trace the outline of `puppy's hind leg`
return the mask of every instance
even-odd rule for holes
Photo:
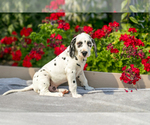
[[[51,92],[47,89],[49,88],[42,90],[38,93],[40,94],[38,95],[49,96],[62,97],[64,94],[61,92]]]

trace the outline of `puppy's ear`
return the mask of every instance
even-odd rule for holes
[[[94,39],[92,38],[91,37],[93,45],[94,47],[95,55],[97,58],[97,47]]]
[[[74,37],[71,42],[70,44],[69,51],[70,57],[72,57],[72,59],[75,55],[75,49],[76,37]]]

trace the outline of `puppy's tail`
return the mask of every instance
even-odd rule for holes
[[[21,92],[28,91],[33,89],[33,84],[29,85],[31,86],[26,87],[23,89],[18,89],[10,90],[4,93],[3,95],[6,95],[10,93],[17,92]]]

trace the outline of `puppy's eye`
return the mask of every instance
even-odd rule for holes
[[[77,45],[79,47],[81,47],[83,43],[82,42],[78,42]]]
[[[87,45],[90,47],[92,47],[92,43],[89,41],[88,40]]]

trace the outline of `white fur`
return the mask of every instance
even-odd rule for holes
[[[68,48],[58,56],[48,63],[43,66],[39,71],[35,73],[33,79],[33,84],[28,88],[32,89],[31,88],[40,95],[55,96],[62,96],[66,93],[68,93],[68,90],[64,89],[57,89],[57,87],[65,82],[68,82],[69,88],[72,94],[72,97],[79,98],[77,97],[81,97],[81,95],[77,93],[77,83],[76,78],[78,78],[81,82],[81,86],[84,86],[85,88],[86,89],[91,90],[95,88],[89,86],[88,83],[88,82],[84,74],[83,69],[86,62],[87,57],[91,56],[90,55],[91,46],[93,46],[93,44],[91,38],[88,34],[84,33],[82,33],[76,36],[76,41],[74,45],[75,47],[75,57],[70,57],[70,46],[66,47]],[[12,92],[16,92],[18,90],[11,90],[7,92],[2,95],[5,95]],[[78,48],[78,44],[77,44],[79,41],[83,43],[81,47]],[[84,57],[82,53],[83,51],[87,51],[87,55]],[[87,44],[87,41],[91,41],[91,45],[90,48]],[[25,91],[28,89],[24,89],[21,91]]]

